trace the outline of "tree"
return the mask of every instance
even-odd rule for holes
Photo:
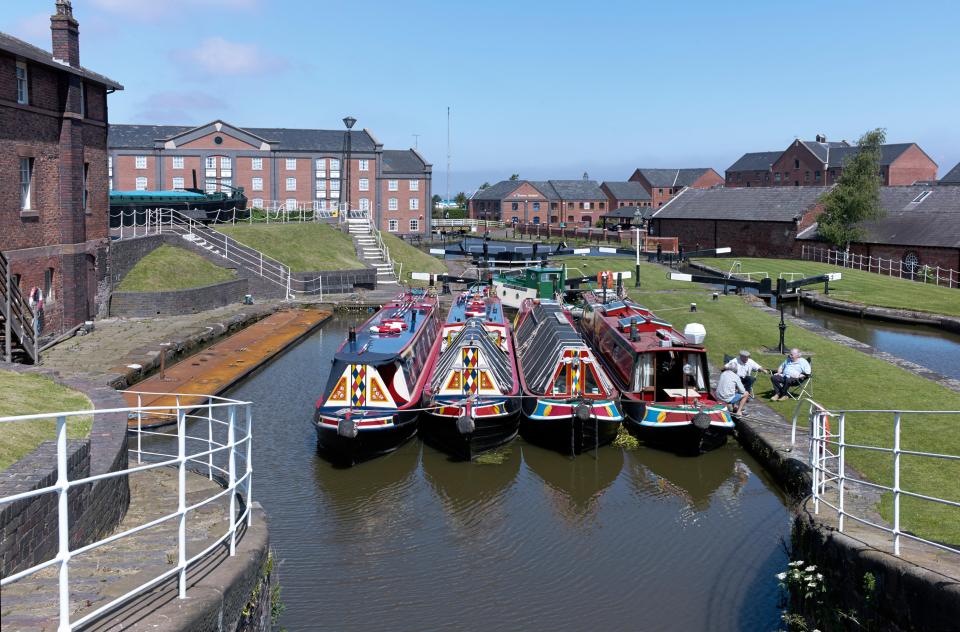
[[[491,186],[489,182],[485,182],[478,188],[481,190],[489,188]]]
[[[455,202],[459,208],[466,208],[468,202],[468,198],[464,192],[458,192],[455,197]]]
[[[881,183],[880,170],[881,148],[885,141],[885,130],[878,128],[864,133],[858,141],[858,150],[843,166],[843,170],[835,186],[820,198],[825,210],[818,218],[818,231],[821,236],[836,247],[848,250],[851,243],[862,237],[862,229],[859,224],[864,221],[882,218],[885,212],[880,203],[879,190]]]
[[[519,180],[519,174],[515,173],[511,175],[509,179],[511,181],[515,181]]]
[[[434,207],[435,207],[439,206],[442,201],[441,195],[435,194],[432,197],[432,203]]]

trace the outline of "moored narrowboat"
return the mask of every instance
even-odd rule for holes
[[[617,389],[574,326],[570,313],[557,300],[527,299],[522,303],[515,331],[517,360],[523,396],[520,434],[527,440],[573,455],[607,444],[615,438],[622,422]]]
[[[441,329],[439,345],[435,348],[436,360],[424,391],[424,412],[420,424],[422,438],[457,458],[468,460],[482,452],[499,446],[513,439],[518,431],[520,404],[520,391],[510,323],[504,316],[502,304],[490,288],[477,286],[458,296],[451,307],[446,322]]]
[[[333,460],[351,464],[394,450],[416,434],[422,392],[434,357],[433,346],[438,343],[439,322],[437,298],[414,290],[401,295],[383,307],[358,330],[352,330],[333,358],[333,364],[323,396],[317,401],[314,420],[320,450]]]
[[[722,445],[735,425],[725,405],[717,401],[711,393],[706,351],[702,344],[705,331],[691,322],[686,333],[681,333],[669,323],[657,318],[652,311],[630,300],[614,297],[611,292],[585,293],[580,329],[619,390],[627,429],[640,440],[679,452],[698,454]]]

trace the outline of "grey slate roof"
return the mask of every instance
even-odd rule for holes
[[[384,150],[382,153],[382,169],[384,174],[424,174],[426,171],[426,164],[421,158],[418,153],[411,149],[407,150]]]
[[[544,195],[544,197],[550,200],[559,200],[560,196],[551,184],[551,181],[525,181],[535,188]]]
[[[835,142],[799,141],[806,147],[822,162],[827,162],[830,160],[834,150],[842,148],[847,148],[851,145],[845,141]]]
[[[885,166],[889,165],[915,143],[901,143],[899,144],[886,144],[881,146],[881,153],[880,164]],[[858,147],[841,147],[830,151],[828,167],[843,167],[845,161],[853,157],[858,151]]]
[[[535,188],[548,200],[606,200],[607,196],[600,188],[596,181],[588,180],[550,180],[546,181],[524,180],[504,180],[482,190],[478,190],[471,198],[475,200],[485,200],[496,201],[504,199],[520,186],[526,183]]]
[[[484,201],[499,201],[506,197],[526,181],[519,181],[503,180],[484,189],[477,190],[470,199]]]
[[[294,151],[310,151],[339,152],[343,150],[344,130],[334,130],[273,128],[248,128],[233,126],[270,142],[274,149]],[[108,133],[108,147],[120,149],[153,148],[156,141],[168,139],[196,128],[195,126],[139,125],[111,124]],[[351,131],[351,145],[353,151],[373,151],[375,144],[369,134],[364,131]]]
[[[758,152],[746,153],[726,170],[728,171],[768,171],[776,161],[783,153],[783,151],[767,151],[765,152]]]
[[[656,210],[651,207],[624,206],[612,210],[601,217],[628,219],[634,219],[637,210],[639,209],[643,218],[648,219],[653,216]]]
[[[556,192],[560,199],[569,200],[606,200],[607,196],[600,188],[596,181],[579,179],[581,180],[550,180],[549,183]]]
[[[877,221],[865,222],[862,226],[866,234],[863,242],[868,243],[960,248],[960,187],[947,186],[943,187],[910,186],[906,187],[885,187],[881,189],[881,203],[887,211],[887,216]],[[930,192],[919,202],[913,202],[925,192]]]
[[[638,168],[637,170],[645,177],[652,187],[673,187],[690,186],[699,178],[704,174],[710,170],[710,168],[694,168],[672,169],[648,168]]]
[[[122,90],[123,86],[111,79],[82,67],[73,67],[54,59],[52,53],[0,31],[0,50],[6,51],[16,56],[51,67],[60,71],[72,73],[90,81],[101,84],[111,89]]]
[[[693,219],[792,222],[807,212],[830,187],[745,187],[737,188],[686,189],[672,199],[655,213],[654,219]]]
[[[939,180],[939,184],[956,184],[960,185],[960,162],[957,165]]]
[[[601,184],[601,187],[605,186],[613,197],[619,200],[648,200],[652,198],[640,182],[630,181],[623,182],[619,181],[606,181]]]

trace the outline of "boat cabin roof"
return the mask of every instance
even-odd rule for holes
[[[461,354],[464,347],[477,347],[481,352],[482,364],[481,368],[490,370],[499,387],[510,389],[513,383],[513,378],[510,355],[492,340],[489,333],[484,327],[484,321],[480,318],[474,317],[468,319],[447,348],[439,358],[433,372],[433,387],[439,391],[451,370],[460,370],[462,363],[462,358]]]
[[[471,318],[479,318],[488,323],[504,325],[506,321],[500,301],[495,294],[484,296],[483,292],[476,292],[472,291],[460,295],[453,303],[448,314],[446,324],[455,324],[462,323]]]
[[[517,355],[528,387],[535,392],[547,392],[556,364],[563,361],[562,352],[564,348],[588,349],[582,338],[576,330],[561,306],[556,300],[542,300],[532,302],[528,313],[516,329]]]
[[[374,365],[392,361],[398,355],[416,338],[428,321],[431,314],[437,307],[436,299],[420,293],[401,295],[380,309],[374,316],[356,330],[356,338],[353,342],[349,338],[341,345],[334,358],[339,361]]]
[[[659,319],[651,310],[628,299],[618,300],[602,304],[594,293],[587,293],[585,297],[588,308],[595,312],[595,317],[601,318],[610,328],[636,352],[644,352],[679,348],[700,351],[704,350],[702,345],[695,345],[686,338],[683,333],[675,329],[669,322]],[[636,336],[631,335],[631,327],[636,324]]]

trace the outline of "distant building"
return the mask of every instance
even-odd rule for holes
[[[58,333],[94,317],[99,309],[98,289],[108,290],[107,255],[108,243],[107,94],[123,88],[119,83],[80,66],[79,29],[69,0],[57,0],[55,14],[51,17],[52,53],[0,32],[0,199],[0,248],[10,263],[11,272],[23,295],[27,296],[33,287],[39,288],[44,298],[44,334]]]
[[[940,179],[938,183],[941,185],[960,185],[960,163],[959,163]]]
[[[834,184],[840,176],[846,163],[859,149],[845,141],[828,142],[825,136],[818,135],[814,141],[795,140],[783,151],[754,152],[745,154],[726,170],[725,187],[828,186]],[[911,185],[918,181],[936,180],[937,164],[915,143],[884,144],[881,148],[880,173],[883,186],[896,186]]]
[[[611,212],[615,209],[629,206],[642,207],[652,207],[652,199],[650,194],[640,182],[632,181],[623,182],[611,181],[606,181],[601,183],[600,187],[607,196]]]
[[[546,181],[506,180],[477,191],[469,201],[469,214],[471,218],[503,221],[507,222],[557,225],[561,223],[572,225],[591,226],[607,211],[609,201],[607,195],[594,180],[550,180]]]
[[[199,189],[214,192],[242,186],[251,206],[272,208],[332,210],[338,208],[342,187],[349,186],[350,208],[369,212],[381,230],[402,234],[429,232],[432,168],[416,150],[385,150],[369,130],[351,131],[350,182],[344,183],[345,130],[269,128],[243,128],[218,120],[198,127],[114,124],[109,129],[110,183],[112,189],[157,191],[192,187],[195,173]]]
[[[705,189],[723,184],[723,179],[713,168],[691,168],[673,169],[651,168],[639,168],[630,176],[629,181],[640,183],[651,199],[651,207],[658,208],[665,204],[677,193],[686,187]]]

